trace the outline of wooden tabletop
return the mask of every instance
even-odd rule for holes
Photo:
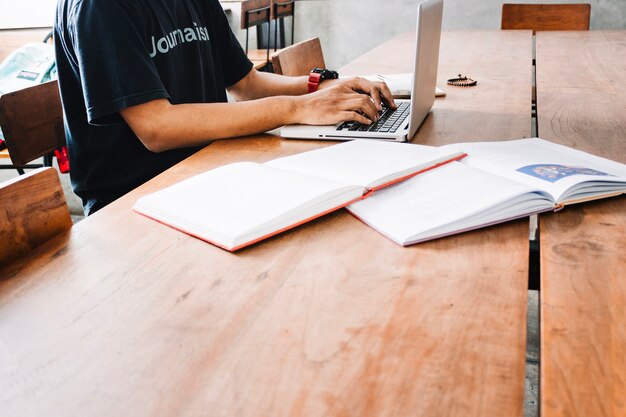
[[[530,31],[452,31],[442,33],[438,81],[438,86],[447,93],[446,97],[438,99],[413,141],[417,143],[437,146],[451,143],[477,141],[492,141],[530,137],[531,122],[530,103],[532,95],[532,60],[527,59],[532,53],[532,39]],[[413,67],[415,34],[411,32],[397,37],[390,43],[385,43],[358,58],[341,70],[341,75],[388,74],[411,72]],[[478,81],[477,87],[459,87],[447,85],[446,81],[451,78],[457,78],[460,73]]]
[[[626,31],[591,31],[587,32],[541,32],[537,34],[537,84],[538,136],[548,140],[621,162],[626,164],[626,70]]]
[[[316,141],[291,141],[267,135],[217,142],[83,221],[66,234],[39,248],[30,256],[0,271],[0,402],[4,414],[12,416],[124,415],[141,416],[200,415],[235,416],[522,416],[523,404],[528,258],[528,223],[518,221],[404,248],[396,245],[342,210],[235,253],[229,253],[131,212],[131,206],[139,197],[200,172],[237,160],[262,161],[327,145]],[[472,92],[451,90],[445,100],[436,102],[434,111],[447,117],[431,117],[429,134],[419,133],[425,142],[452,141],[447,123],[452,120],[471,126],[480,106],[491,106],[499,90],[504,107],[517,105],[507,89],[508,79],[489,78],[487,67],[501,65],[500,74],[512,74],[530,61],[530,50],[515,60],[471,62],[483,85]],[[511,35],[502,33],[466,32],[462,36],[467,47],[486,54],[498,40],[509,42]],[[529,136],[530,122],[526,125],[494,123],[490,136],[509,139]],[[401,37],[386,44],[386,49],[410,54],[411,47]],[[530,32],[516,35],[522,44],[529,44]],[[447,60],[443,73],[458,71]],[[441,47],[445,57],[450,44],[446,40]]]
[[[619,197],[603,201],[568,207],[561,212],[540,216],[541,258],[541,415],[546,417],[561,416],[599,416],[614,417],[626,415],[626,262],[626,198]],[[537,34],[537,99],[539,135],[543,138],[621,162],[626,164],[626,31],[594,31],[590,32],[546,32]]]

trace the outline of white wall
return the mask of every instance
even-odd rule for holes
[[[419,0],[298,0],[296,8],[296,42],[312,37],[320,37],[324,49],[325,59],[329,67],[338,68],[361,54],[395,35],[414,28],[416,11]],[[445,0],[443,23],[444,30],[473,29],[499,29],[500,25],[502,3],[590,3],[592,8],[590,29],[626,29],[626,0]]]
[[[296,42],[313,37],[320,37],[328,67],[338,68],[357,56],[397,34],[412,29],[415,24],[415,11],[420,0],[298,0],[296,6]],[[498,29],[500,24],[501,5],[505,0],[445,0],[443,29]],[[0,0],[0,28],[43,27],[52,25],[56,0]],[[591,29],[626,29],[626,0],[506,0],[508,2],[549,3],[590,3],[592,8]],[[233,3],[233,10],[229,15],[231,25],[243,42],[244,37],[239,29],[239,20],[238,3]]]
[[[48,27],[52,26],[55,13],[56,0],[0,0],[0,29],[38,27]]]

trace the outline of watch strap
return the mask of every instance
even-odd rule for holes
[[[308,82],[307,84],[308,88],[308,93],[311,93],[317,91],[319,87],[319,85],[322,80],[322,74],[314,72],[310,72]]]

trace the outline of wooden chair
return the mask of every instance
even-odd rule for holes
[[[19,30],[13,30],[3,31],[0,35],[0,61],[6,58],[9,54],[25,44],[29,42],[34,42],[42,40],[43,37],[43,43],[52,42],[52,34],[53,32],[48,29],[21,29]],[[9,152],[5,147],[4,149],[0,149],[0,159],[11,159]],[[1,164],[0,169],[16,169],[16,167],[12,164]],[[34,168],[41,167],[41,164],[31,164],[24,167],[27,168]],[[18,172],[23,173],[23,168],[17,168]]]
[[[591,8],[590,4],[503,4],[502,13],[501,29],[509,30],[514,29],[533,30],[533,34],[538,31],[575,30],[589,30],[590,12]]]
[[[314,67],[325,68],[325,63],[319,38],[314,38],[297,43],[273,54],[271,58],[275,73],[290,76],[295,76],[308,75]]]
[[[57,235],[71,228],[72,222],[57,171],[49,167],[38,169],[0,184],[0,204],[2,208],[0,214],[0,265],[4,265],[17,258],[24,255],[36,247]]]
[[[295,24],[295,0],[271,0],[271,7],[272,9],[271,18],[274,23],[274,51],[276,52],[278,49],[286,47],[285,27],[285,19],[289,17],[291,18],[291,43],[293,44],[294,40]]]
[[[263,36],[263,25],[267,24],[268,38],[269,38],[269,32],[271,13],[271,0],[245,0],[241,2],[241,30],[245,29],[246,33],[245,51],[249,59],[253,62],[255,69],[264,69],[269,64],[270,44],[268,39],[265,49],[249,49],[249,29],[253,27],[257,27],[257,48],[260,48],[260,41]]]
[[[591,7],[590,4],[503,4],[502,11],[501,29],[506,30],[533,30],[533,35],[538,31],[581,30],[589,30],[590,14]],[[536,86],[533,86],[531,112],[533,116],[536,116]],[[533,58],[533,68],[536,62]]]
[[[0,123],[5,137],[6,145],[12,161],[22,175],[23,173],[22,167],[28,167],[27,163],[44,156],[44,166],[51,166],[52,162],[51,152],[64,146],[66,142],[63,123],[63,115],[57,81],[46,83],[9,93],[0,96]]]

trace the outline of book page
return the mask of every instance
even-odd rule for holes
[[[313,215],[349,202],[362,195],[364,188],[315,177],[281,170],[256,163],[244,162],[223,166],[193,177],[138,200],[134,209],[155,219],[201,238],[230,247],[240,244],[303,220]]]
[[[316,150],[276,159],[265,163],[266,165],[287,170],[347,183],[356,184],[372,189],[394,180],[450,160],[464,152],[428,146],[371,140],[354,140]]]
[[[441,148],[462,149],[470,155],[464,159],[463,163],[489,171],[510,179],[544,190],[552,195],[555,201],[560,202],[579,199],[607,193],[618,193],[620,189],[626,191],[626,165],[557,144],[535,138],[510,141],[494,142],[464,143],[444,146]]]
[[[453,162],[380,191],[368,198],[349,206],[348,210],[370,226],[402,245],[499,222],[552,208],[554,204],[548,196],[523,184],[500,177],[458,162]]]

